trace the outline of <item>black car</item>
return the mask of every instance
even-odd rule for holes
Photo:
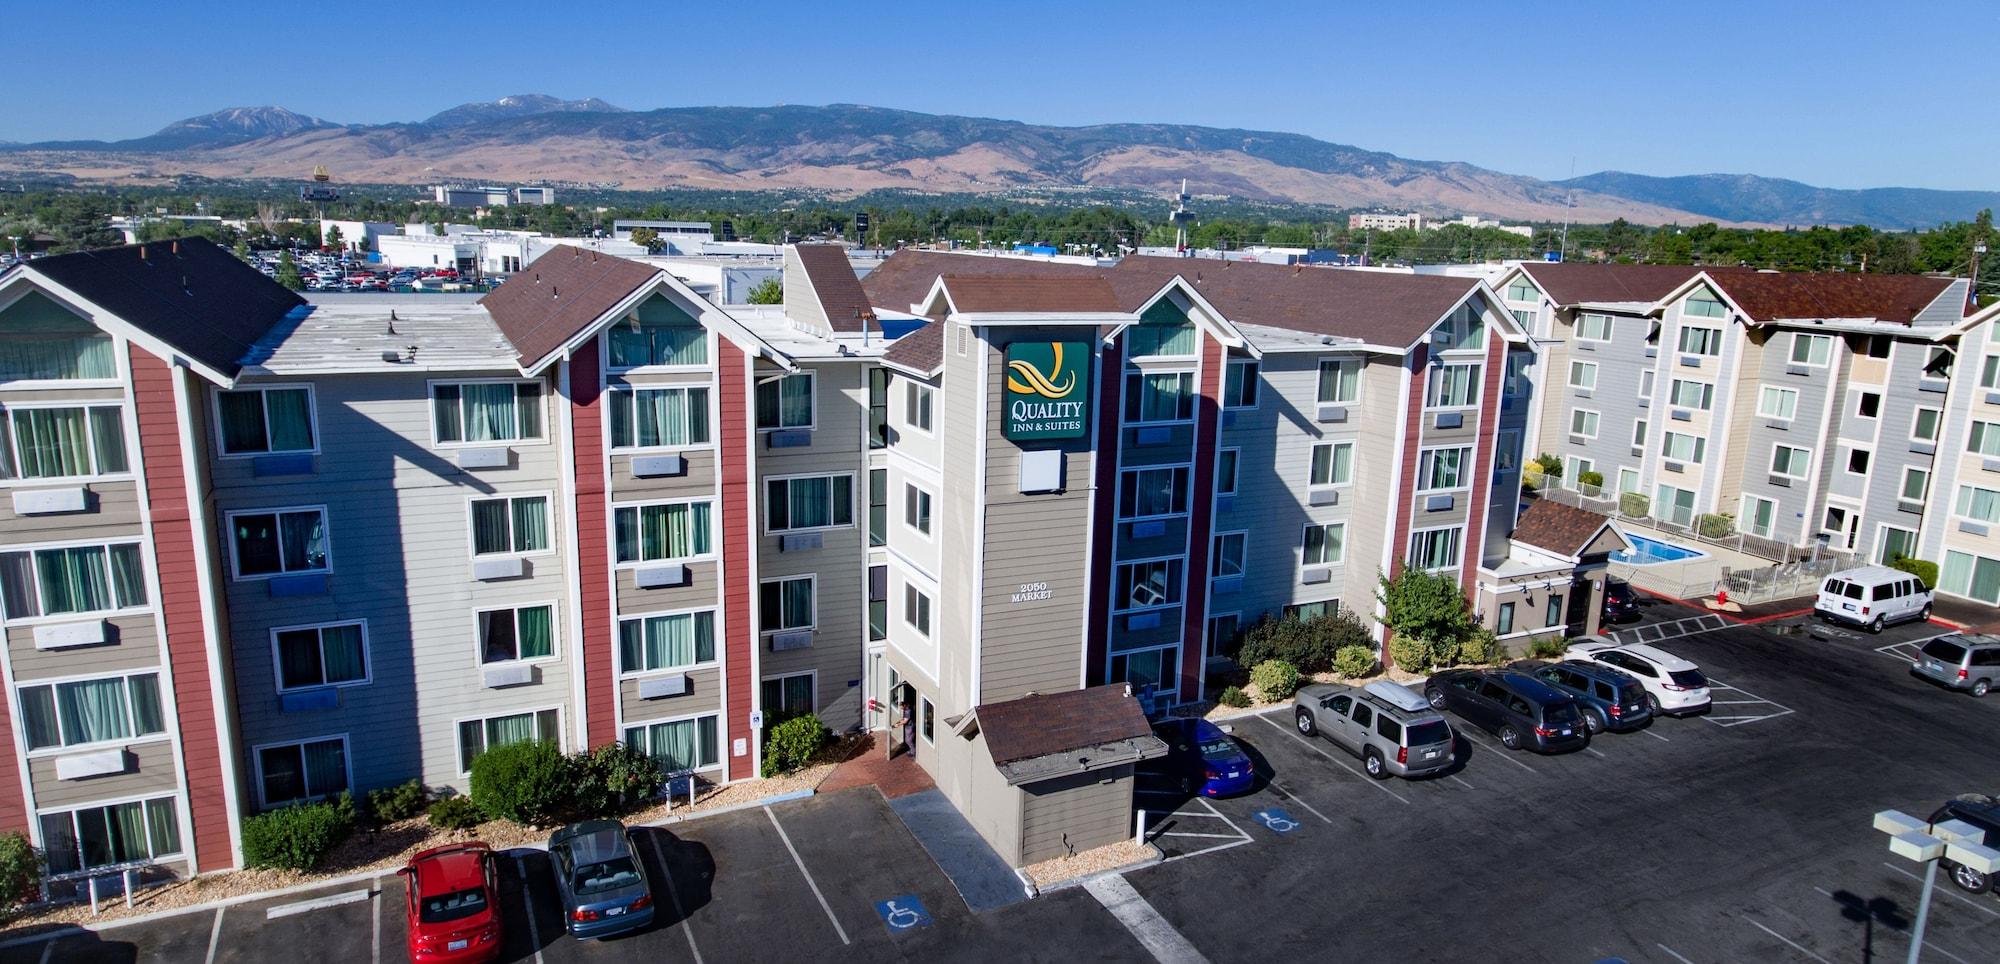
[[[1614,622],[1637,618],[1639,614],[1638,608],[1639,604],[1636,592],[1629,584],[1621,580],[1610,579],[1606,581],[1602,607],[1602,616],[1605,621]]]
[[[1933,826],[1943,821],[1957,819],[1986,831],[1986,847],[2000,845],[2000,800],[1985,794],[1970,793],[1961,795],[1943,806],[1931,815],[1930,822]],[[1938,865],[1949,873],[1954,884],[1968,893],[1984,893],[1994,889],[1994,876],[1954,862],[1947,858],[1941,858]]]
[[[1446,670],[1433,675],[1426,686],[1426,697],[1432,707],[1453,712],[1469,722],[1496,735],[1508,750],[1528,748],[1540,753],[1554,753],[1583,748],[1589,744],[1589,730],[1577,701],[1567,694],[1524,673],[1508,670]]]
[[[1571,660],[1537,668],[1532,672],[1535,678],[1570,695],[1579,702],[1587,727],[1593,735],[1605,731],[1622,732],[1643,727],[1652,716],[1643,685],[1634,677],[1611,667],[1580,660]]]

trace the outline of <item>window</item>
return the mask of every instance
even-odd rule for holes
[[[714,714],[690,719],[627,727],[624,732],[624,743],[646,753],[664,773],[672,775],[714,768],[721,765],[718,741],[718,719]]]
[[[1958,490],[1955,506],[1955,512],[1958,516],[1986,523],[2000,523],[2000,492],[1976,486],[1961,485]]]
[[[1793,389],[1766,386],[1761,388],[1759,397],[1758,414],[1762,417],[1789,421],[1795,417],[1799,392]]]
[[[1670,404],[1679,407],[1707,411],[1712,408],[1714,389],[1713,384],[1675,378],[1670,385]]]
[[[1669,431],[1664,434],[1663,456],[1668,460],[1698,464],[1704,461],[1705,453],[1706,437]]]
[[[1611,316],[1591,313],[1585,313],[1579,316],[1576,326],[1576,338],[1580,340],[1603,342],[1610,341],[1613,323]]]
[[[1353,477],[1355,444],[1351,442],[1317,443],[1312,448],[1309,483],[1313,486],[1345,485],[1351,483]]]
[[[1844,507],[1830,505],[1825,509],[1822,530],[1841,538],[1835,543],[1838,548],[1851,548],[1852,542],[1851,524],[1856,520],[1854,511]]]
[[[1318,365],[1317,401],[1321,404],[1350,404],[1358,401],[1360,380],[1363,362],[1358,359],[1342,359],[1338,360],[1322,360]]]
[[[1644,419],[1634,420],[1631,444],[1634,448],[1643,448],[1646,444],[1649,425],[1649,421]]]
[[[784,478],[767,480],[766,516],[768,532],[778,532],[845,527],[852,525],[852,477],[847,475]]]
[[[1866,336],[1860,348],[1869,358],[1885,359],[1890,358],[1895,340],[1888,336]]]
[[[1849,451],[1845,470],[1850,474],[1866,476],[1871,460],[1872,453],[1868,450],[1861,448],[1854,448]]]
[[[1810,462],[1811,452],[1807,449],[1779,444],[1774,447],[1770,470],[1772,474],[1802,481],[1806,477]]]
[[[1340,611],[1340,604],[1337,599],[1287,605],[1281,608],[1284,618],[1306,621],[1327,616],[1337,615]]]
[[[1117,567],[1113,605],[1116,610],[1142,609],[1177,604],[1181,601],[1182,560],[1177,558],[1121,564]]]
[[[1584,439],[1593,439],[1597,437],[1600,421],[1600,412],[1584,409],[1572,409],[1570,423],[1570,434]]]
[[[1469,305],[1462,305],[1434,329],[1432,335],[1434,340],[1442,337],[1444,350],[1479,349],[1484,336],[1484,317]]]
[[[907,526],[926,536],[931,535],[931,508],[932,498],[931,494],[913,485],[905,484],[905,521]]]
[[[1571,388],[1586,391],[1595,390],[1598,372],[1598,366],[1595,362],[1572,361],[1570,365],[1568,383]]]
[[[1417,491],[1451,490],[1461,488],[1468,483],[1471,455],[1470,447],[1428,449],[1421,451],[1417,480]]]
[[[1240,451],[1232,447],[1218,450],[1215,485],[1217,495],[1233,495],[1237,490],[1237,486]]]
[[[669,561],[697,558],[709,555],[712,550],[711,520],[713,511],[709,501],[618,506],[613,509],[616,562],[635,563]]]
[[[1511,472],[1517,468],[1520,448],[1520,433],[1516,431],[1504,431],[1498,433],[1494,450],[1494,468],[1496,472]]]
[[[91,745],[162,734],[165,729],[157,675],[151,672],[58,683],[20,686],[16,689],[21,708],[21,726],[28,751]]]
[[[868,447],[872,449],[885,448],[888,443],[888,424],[889,386],[892,376],[886,368],[871,367],[868,376],[869,415],[868,420]]]
[[[913,584],[905,583],[904,621],[926,639],[931,635],[931,624],[932,602],[931,597]]]
[[[1772,538],[1777,506],[1775,500],[1745,494],[1743,498],[1743,517],[1742,528],[1746,533],[1763,538]]]
[[[705,386],[669,388],[634,388],[614,390],[607,395],[612,449],[698,446],[710,443],[709,390]]]
[[[1223,389],[1222,405],[1226,408],[1254,408],[1258,405],[1259,365],[1254,361],[1233,361],[1228,364]]]
[[[1878,529],[1877,560],[1879,564],[1887,565],[1904,558],[1913,558],[1916,548],[1917,534],[1913,529],[1884,525]]]
[[[1912,441],[1935,443],[1939,439],[1942,417],[1942,411],[1936,408],[1918,407],[1913,414],[1910,436]]]
[[[540,382],[470,382],[434,384],[432,388],[434,434],[438,445],[473,444],[543,438],[542,391]]]
[[[933,387],[914,381],[907,381],[904,419],[907,426],[925,433],[930,433],[933,429],[933,411],[936,391]]]
[[[887,638],[888,614],[888,567],[884,565],[869,566],[868,577],[868,637],[870,641],[879,641]]]
[[[114,611],[146,606],[148,599],[140,546],[135,543],[0,552],[0,603],[8,620],[45,616],[65,616]]]
[[[1906,466],[1903,471],[1898,497],[1899,501],[1920,504],[1925,501],[1930,474],[1928,470],[1915,466]]]
[[[272,632],[280,691],[367,683],[370,677],[364,623],[357,622],[278,629]]]
[[[806,672],[765,679],[760,684],[760,703],[763,710],[766,729],[787,719],[815,712],[817,708],[815,694],[815,673]]]
[[[256,750],[261,805],[268,808],[300,801],[328,798],[349,788],[346,739],[342,737],[329,738],[261,747]]]
[[[1986,457],[2000,457],[2000,423],[1976,420],[1971,424],[1968,447],[1971,452]]]
[[[315,448],[312,395],[308,387],[292,388],[262,388],[217,392],[218,443],[224,456],[291,452],[309,452]]]
[[[1120,518],[1124,520],[1158,517],[1179,514],[1188,511],[1189,473],[1185,466],[1126,470],[1121,473]]]
[[[1659,485],[1656,490],[1657,496],[1652,510],[1655,518],[1683,527],[1692,525],[1695,511],[1696,491],[1688,489],[1683,489],[1669,485]]]
[[[1459,562],[1461,530],[1455,527],[1419,531],[1412,533],[1410,541],[1410,564],[1428,570],[1455,568]]]
[[[1564,595],[1552,593],[1548,597],[1546,603],[1544,625],[1548,627],[1557,627],[1565,625],[1563,605]]]
[[[1533,357],[1530,353],[1517,351],[1508,353],[1503,378],[1503,394],[1506,399],[1515,399],[1521,397],[1531,385],[1526,372],[1532,366]]]
[[[1874,419],[1879,417],[1882,398],[1881,393],[1869,391],[1861,391],[1856,393],[1855,415],[1860,418]]]
[[[620,673],[627,675],[650,672],[685,669],[710,663],[716,659],[713,611],[699,611],[621,619],[619,623]]]
[[[487,749],[521,742],[538,741],[561,745],[561,736],[557,709],[547,709],[482,719],[458,722],[460,773],[469,773],[474,760]]]
[[[1220,533],[1214,537],[1212,548],[1211,577],[1241,576],[1245,571],[1247,534],[1240,532]]]
[[[1127,375],[1125,385],[1125,423],[1132,424],[1163,423],[1191,420],[1194,412],[1193,374],[1186,372],[1158,374],[1134,373]]]
[[[808,429],[815,426],[814,372],[804,371],[764,380],[757,383],[755,409],[756,427],[760,430]]]
[[[1829,335],[1794,333],[1792,337],[1790,364],[1817,367],[1825,367],[1829,364],[1834,338]]]
[[[1561,486],[1574,491],[1585,492],[1594,496],[1601,495],[1600,487],[1586,487],[1581,479],[1585,472],[1596,472],[1594,460],[1575,456],[1564,456],[1564,468]]]
[[[129,471],[121,406],[113,405],[96,406],[9,408],[0,424],[0,479],[59,479],[121,474]]]
[[[554,656],[553,634],[553,606],[542,605],[516,608],[478,611],[475,615],[481,663],[544,659]]]
[[[2000,355],[1988,355],[1983,358],[1980,379],[1980,387],[1986,389],[2000,389]],[[2000,327],[1995,327],[1993,331],[2000,331]]]
[[[0,335],[0,382],[108,380],[118,378],[117,355],[112,338],[85,319],[34,293],[13,304],[17,315]]]
[[[884,546],[886,542],[888,499],[887,470],[882,468],[869,469],[868,539],[871,547]]]
[[[607,329],[609,367],[626,368],[661,365],[698,366],[707,364],[707,331],[691,317],[675,307],[654,302],[641,306],[640,311]]]
[[[42,814],[39,821],[49,876],[55,877],[105,867],[141,863],[182,853],[176,800],[169,795],[144,801],[135,801]]]
[[[1955,350],[1945,346],[1934,345],[1927,347],[1926,360],[1922,376],[1927,379],[1949,379],[1955,359]]]
[[[1540,292],[1533,284],[1524,277],[1518,277],[1508,285],[1506,297],[1508,301],[1523,302],[1535,302],[1539,300]]]
[[[1649,368],[1641,371],[1638,380],[1638,390],[1637,394],[1639,398],[1650,399],[1654,393],[1655,381],[1655,371]]]
[[[1304,528],[1302,547],[1302,566],[1317,566],[1337,564],[1344,561],[1345,523],[1307,524]]]
[[[1439,408],[1469,407],[1476,404],[1480,365],[1475,363],[1449,364],[1430,369],[1426,399],[1427,408]]]
[[[330,563],[325,511],[319,508],[232,513],[228,518],[234,550],[233,559],[238,579],[297,573],[330,571]]]
[[[1162,356],[1186,357],[1196,354],[1196,329],[1191,319],[1173,309],[1170,304],[1163,302],[1144,314],[1139,323],[1126,329],[1124,341],[1130,358]]]
[[[815,580],[810,575],[766,581],[760,584],[759,614],[763,632],[777,632],[810,629],[816,625]]]
[[[549,532],[549,499],[545,496],[524,496],[493,499],[475,499],[471,501],[472,552],[476,556],[522,554],[545,551],[551,547]]]
[[[1525,329],[1531,329],[1535,316],[1535,311],[1527,309],[1509,309],[1509,313],[1520,326]]]
[[[1692,326],[1685,326],[1680,329],[1678,339],[1679,350],[1681,354],[1704,356],[1719,356],[1721,348],[1721,329]]]
[[[1640,473],[1637,469],[1629,468],[1620,468],[1617,473],[1617,491],[1620,495],[1627,493],[1635,493],[1643,491],[1641,483]]]
[[[1496,616],[1495,633],[1501,635],[1512,633],[1514,627],[1516,603],[1512,602],[1501,603],[1498,608]]]
[[[1212,658],[1226,655],[1233,645],[1239,633],[1241,619],[1240,614],[1229,613],[1211,616],[1207,623],[1207,656]]]
[[[919,728],[921,736],[927,744],[933,742],[933,722],[935,714],[934,706],[927,697],[920,697]]]
[[[1947,592],[1972,598],[1990,604],[2000,604],[2000,559],[1994,559],[1947,549],[1940,571],[1939,587]]]
[[[1714,295],[1706,291],[1691,294],[1684,303],[1683,314],[1694,317],[1711,318],[1721,318],[1726,316],[1726,308]]]

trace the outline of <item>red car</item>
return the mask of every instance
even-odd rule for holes
[[[496,960],[500,954],[504,931],[498,909],[499,891],[492,852],[486,843],[476,841],[437,847],[417,853],[399,873],[407,882],[408,949],[412,962],[482,962]]]

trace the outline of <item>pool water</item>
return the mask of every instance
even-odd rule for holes
[[[1667,543],[1626,532],[1625,537],[1632,546],[1631,550],[1615,552],[1610,555],[1610,560],[1635,565],[1642,565],[1681,561],[1689,559],[1704,557],[1708,554],[1701,551]]]

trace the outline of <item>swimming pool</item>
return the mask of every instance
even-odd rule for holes
[[[1626,532],[1625,537],[1632,546],[1631,550],[1615,552],[1610,555],[1610,560],[1635,565],[1645,565],[1688,560],[1707,556],[1707,552],[1667,543]]]

